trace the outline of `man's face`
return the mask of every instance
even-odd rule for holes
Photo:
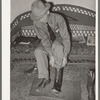
[[[39,21],[46,23],[47,23],[48,20],[49,10]]]

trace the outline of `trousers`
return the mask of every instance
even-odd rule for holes
[[[37,63],[38,73],[38,78],[44,78],[48,79],[49,75],[48,67],[49,65],[48,57],[49,59],[48,55],[49,56],[45,49],[44,48],[44,47],[39,45],[35,50],[34,53]],[[54,63],[54,67],[56,68],[60,68],[58,69],[62,68],[61,64],[62,66],[62,60],[64,55],[63,50],[63,45],[58,42],[59,41],[54,41],[52,45],[52,52],[55,60]]]

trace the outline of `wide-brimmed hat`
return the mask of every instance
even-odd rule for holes
[[[49,10],[51,5],[49,3],[45,3],[45,5],[41,0],[37,0],[33,2],[31,6],[31,9],[32,13],[30,15],[31,19],[34,21],[41,19],[48,11]]]

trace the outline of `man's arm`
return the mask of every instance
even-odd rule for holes
[[[59,31],[61,36],[63,40],[64,50],[64,57],[68,57],[67,56],[70,51],[71,44],[70,40],[70,36],[68,30],[66,23],[63,17],[61,15],[59,25]]]
[[[35,23],[34,24],[35,30],[38,38],[41,39],[41,42],[43,46],[50,56],[52,56],[52,50],[51,41],[50,41],[46,32],[48,32],[47,29],[47,25],[46,27],[45,23],[37,22]]]

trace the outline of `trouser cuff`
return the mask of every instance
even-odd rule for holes
[[[38,78],[43,78],[48,79],[50,77],[46,74],[40,74],[39,73]]]

